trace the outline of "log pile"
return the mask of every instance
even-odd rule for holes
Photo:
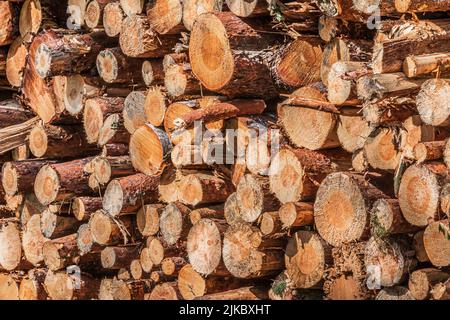
[[[450,296],[450,17],[450,1],[390,0],[375,9],[369,0],[264,1],[96,0],[87,1],[17,0],[0,2],[0,294],[0,299],[43,300],[142,300],[311,299],[448,300]]]

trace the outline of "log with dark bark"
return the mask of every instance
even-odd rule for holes
[[[99,52],[96,62],[96,66],[99,74],[104,81],[108,83],[113,83],[131,86],[142,86],[144,83],[141,70],[143,61],[142,59],[138,59],[126,57],[122,52],[120,48],[110,48]]]
[[[81,274],[79,278],[72,275],[64,271],[56,272],[48,271],[47,276],[46,274],[44,285],[48,294],[50,299],[55,300],[88,300],[97,298],[100,285],[100,281],[87,275]]]
[[[79,221],[83,222],[87,222],[92,214],[101,209],[102,209],[102,199],[99,197],[78,197],[73,200],[72,208],[74,217]]]
[[[48,163],[48,161],[36,160],[31,160],[27,161],[23,161],[7,162],[3,165],[1,177],[2,181],[3,188],[6,194],[12,196],[18,193],[28,193],[33,191],[33,184],[37,174],[42,167]]]

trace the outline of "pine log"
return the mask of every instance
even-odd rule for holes
[[[432,295],[432,290],[434,286],[449,279],[449,274],[438,269],[432,268],[426,268],[424,269],[420,269],[415,271],[410,275],[408,283],[408,287],[411,293],[416,300],[424,300],[429,299]]]
[[[420,230],[419,228],[408,223],[404,218],[402,213],[400,209],[399,203],[397,199],[380,199],[375,202],[371,210],[371,221],[372,235],[381,237],[386,236],[391,234],[412,233]]]
[[[137,226],[140,232],[144,237],[149,236],[154,236],[159,230],[159,224],[160,226],[159,220],[161,215],[163,211],[164,205],[160,204],[149,204],[141,207],[137,214],[136,220],[137,222]]]
[[[414,99],[407,97],[390,97],[379,101],[371,102],[366,101],[363,105],[362,111],[363,118],[373,126],[383,124],[389,124],[397,122],[403,122],[408,118],[412,116],[417,114],[417,110],[416,105]]]
[[[139,247],[135,245],[130,246],[116,247],[106,247],[101,253],[101,262],[103,267],[107,269],[115,269],[128,268],[133,260],[137,257],[139,257]]]
[[[103,27],[103,23],[104,11],[105,7],[110,3],[113,3],[117,0],[93,0],[88,3],[85,10],[85,14],[84,18],[85,20],[85,24],[88,28],[93,29]]]
[[[88,223],[87,223],[80,226],[77,232],[77,246],[81,256],[91,253],[91,252],[96,253],[100,252],[103,247],[95,242],[92,232]]]
[[[167,205],[163,211],[160,217],[160,232],[163,238],[164,242],[168,245],[173,245],[180,240],[185,240],[189,232],[192,225],[189,218],[189,208],[178,202]]]
[[[450,218],[450,185],[448,182],[442,189],[440,197],[441,209],[443,213],[447,215],[448,218]]]
[[[433,288],[432,287],[431,293],[433,300],[450,300],[450,280],[444,281],[446,282],[436,284]]]
[[[196,298],[196,300],[268,300],[268,287],[260,287],[252,286],[250,287],[244,287],[237,289],[216,293],[205,295],[199,298]]]
[[[183,299],[178,289],[178,285],[176,281],[172,282],[166,282],[155,286],[150,294],[145,295],[145,300],[179,300]]]
[[[28,272],[27,277],[22,280],[20,284],[19,291],[19,300],[47,300],[48,296],[47,292],[45,290],[44,286],[44,282],[46,274],[46,269],[33,269]]]
[[[83,195],[90,194],[88,183],[88,176],[84,169],[86,164],[90,162],[93,158],[84,158],[86,159],[75,160],[68,162],[53,164],[47,164],[40,169],[35,179],[34,188],[35,193],[38,199],[42,204],[47,205],[56,201],[62,201],[75,195]]]
[[[69,75],[82,72],[87,71],[95,67],[95,63],[97,56],[103,48],[113,46],[115,43],[114,39],[107,37],[104,32],[95,32],[83,35],[76,35],[60,33],[59,32],[47,31],[44,36],[46,40],[36,49],[36,54],[33,56],[37,74],[42,78],[59,75]]]
[[[178,196],[181,202],[187,205],[196,206],[201,204],[216,203],[225,201],[234,190],[234,187],[229,180],[217,177],[218,176],[207,174],[202,174],[193,174],[183,177],[179,183],[178,190],[179,195]]]
[[[416,98],[417,110],[423,122],[430,125],[437,126],[450,126],[450,104],[449,100],[450,94],[450,80],[446,79],[431,79],[423,83]]]
[[[163,63],[162,59],[148,59],[150,60],[145,60],[142,65],[142,77],[146,85],[147,86],[160,85],[164,83],[164,74]]]
[[[38,172],[42,167],[48,163],[48,161],[36,160],[31,160],[29,161],[25,161],[7,162],[3,164],[1,177],[3,188],[6,194],[12,196],[16,195],[18,193],[27,193],[33,191],[33,184],[35,179]]]
[[[47,238],[54,239],[66,236],[76,232],[82,222],[77,221],[72,215],[68,216],[63,212],[59,210],[58,206],[55,208],[49,207],[42,213],[41,218],[41,231],[43,235]]]
[[[313,203],[299,202],[297,203],[289,203],[283,204],[280,208],[278,212],[283,229],[293,228],[305,226],[313,224],[314,219],[313,208]]]
[[[134,175],[128,176],[115,179],[109,183],[103,198],[103,209],[107,211],[111,216],[116,216],[122,213],[127,213],[134,212],[138,209],[145,203],[154,202],[157,198],[157,187],[159,180],[159,176],[147,176],[144,174],[136,174]]]
[[[98,292],[100,285],[100,281],[84,274],[76,275],[77,274],[72,275],[65,272],[56,272],[48,271],[45,280],[44,285],[48,294],[50,299],[55,300],[88,300],[97,298]]]
[[[80,127],[78,126],[64,126],[44,125],[46,126],[37,125],[31,131],[29,137],[29,144],[31,153],[35,156],[40,158],[57,159],[77,158],[86,155],[91,155],[98,152],[100,150],[95,146],[89,145],[84,136]]]
[[[166,133],[162,130],[147,123],[135,131],[132,135],[129,146],[131,159],[135,169],[146,174],[154,174],[161,171],[165,166],[164,161],[172,149],[172,145]]]
[[[130,134],[126,129],[121,114],[115,113],[107,116],[99,132],[98,145],[102,147],[107,144],[116,143],[120,143],[125,144],[129,143],[130,138]]]
[[[331,251],[331,247],[322,240],[318,234],[310,231],[299,231],[292,236],[287,245],[285,255],[285,262],[288,276],[291,282],[290,285],[293,288],[311,288],[320,283],[324,275],[325,271],[332,263]]]
[[[415,300],[411,293],[407,288],[399,286],[395,286],[390,288],[389,287],[385,288],[382,289],[377,295],[375,299],[378,300]]]
[[[111,279],[106,278],[101,281],[99,293],[98,298],[101,300],[144,300],[145,295],[151,291],[154,286],[153,282],[147,279],[137,280],[121,280],[115,278]]]
[[[328,172],[348,170],[351,166],[351,161],[348,155],[338,150],[319,152],[301,148],[297,149],[287,148],[283,148],[273,157],[269,172],[270,190],[277,198],[281,203],[294,202],[304,200],[309,200],[315,197],[318,186]]]
[[[445,141],[432,141],[426,142],[419,143],[414,147],[413,151],[415,160],[420,163],[427,161],[438,160],[442,158],[445,144]]]
[[[35,266],[39,266],[43,261],[44,258],[42,249],[44,244],[48,239],[44,237],[41,231],[41,214],[36,214],[31,216],[24,226],[23,228],[22,241],[22,246],[25,258],[28,261]]]
[[[198,16],[204,13],[211,12],[222,11],[223,3],[222,1],[214,0],[187,0],[182,2],[183,8],[183,24],[187,30],[191,31],[194,23]]]
[[[132,221],[131,216],[123,216],[118,219],[114,218],[114,219],[102,210],[98,210],[98,211],[92,214],[89,220],[89,226],[91,235],[94,242],[104,246],[105,245],[112,245],[127,244],[129,236],[134,236],[134,221]],[[87,232],[85,236],[90,236]]]
[[[124,54],[130,57],[139,58],[156,58],[161,57],[171,52],[178,40],[178,35],[166,35],[163,37],[159,38],[156,33],[151,27],[150,22],[146,16],[138,15],[130,16],[124,19],[122,23],[122,30],[120,36],[120,46]]]
[[[11,274],[0,274],[0,299],[3,300],[19,300],[19,285],[21,281],[21,278],[19,274],[13,273],[9,273]]]
[[[122,113],[124,121],[125,128],[132,134],[140,127],[145,124],[147,120],[144,107],[145,106],[146,92],[142,91],[132,91],[125,99]]]
[[[404,217],[410,224],[417,226],[425,226],[435,219],[439,220],[439,198],[442,187],[448,178],[448,169],[442,163],[430,162],[430,163],[411,165],[403,174],[398,193],[400,207]]]
[[[389,239],[382,240],[373,236],[366,244],[364,261],[369,277],[373,276],[378,285],[383,286],[392,286],[402,282],[416,266],[417,262],[411,254],[411,251],[406,241]]]
[[[341,172],[329,174],[321,184],[318,190],[314,207],[314,218],[316,227],[320,235],[330,244],[334,246],[339,246],[350,241],[367,239],[368,233],[369,216],[368,211],[374,201],[381,198],[386,198],[387,196],[364,178],[363,176],[350,173]]]
[[[449,219],[446,220],[431,222],[425,230],[423,237],[423,241],[426,253],[430,260],[433,265],[437,267],[445,267],[450,265],[450,253],[449,230]]]
[[[363,62],[349,61],[337,61],[332,65],[328,74],[327,89],[328,87],[328,101],[335,104],[344,104],[347,100],[351,100],[356,98],[356,85],[354,80],[349,80],[342,78],[349,74],[367,74],[368,70],[367,63]]]
[[[103,186],[108,183],[113,179],[126,176],[132,175],[136,173],[131,163],[129,156],[120,156],[118,157],[98,157],[94,158],[91,162],[92,167],[92,171],[91,177],[95,182],[90,183],[90,187],[93,189],[99,189],[97,188]]]
[[[267,240],[263,240],[260,233],[247,224],[236,224],[229,227],[224,236],[224,242],[222,254],[225,265],[228,270],[234,277],[241,278],[255,278],[278,274],[284,266],[282,258],[283,252],[277,248],[277,244]]]
[[[185,99],[188,97],[193,97],[202,95],[203,91],[200,83],[193,73],[191,67],[190,63],[184,63],[182,64],[175,64],[168,66],[165,70],[164,84],[166,88],[168,96],[174,100]]]
[[[143,60],[139,59],[126,57],[122,52],[120,48],[110,48],[99,52],[96,62],[97,69],[99,74],[104,81],[108,83],[125,84],[131,86],[143,85],[144,83],[141,70]]]
[[[0,27],[0,46],[11,44],[18,34],[18,25],[19,13],[18,6],[11,2],[7,1],[0,1],[0,10],[1,14],[0,19],[1,22]]]
[[[195,209],[190,212],[190,218],[191,222],[193,225],[202,219],[217,219],[222,220],[224,217],[224,206],[225,205],[222,204],[218,205],[201,208]]]
[[[417,260],[422,263],[430,261],[425,249],[423,240],[424,230],[421,230],[414,235],[412,244],[414,248],[415,254]]]
[[[429,74],[430,73],[437,73],[435,72],[443,73],[450,68],[450,53],[446,52],[447,53],[435,53],[419,55],[411,55],[405,58],[403,65],[403,73],[408,77],[416,77]]]
[[[127,16],[131,16],[133,15],[142,13],[144,9],[144,0],[120,0],[120,4],[124,12]]]
[[[147,4],[146,11],[147,16],[150,22],[151,27],[157,32],[162,35],[169,34],[177,34],[185,30],[184,26],[182,23],[182,17],[183,13],[182,6],[182,2],[178,0],[152,0]]]
[[[12,219],[0,219],[0,239],[2,246],[0,252],[0,271],[10,271],[19,268],[21,269],[27,266],[22,259],[21,235],[19,222],[18,223]]]
[[[74,217],[81,222],[85,222],[89,221],[90,216],[98,210],[102,209],[102,199],[99,197],[78,197],[73,200],[72,208]]]
[[[84,131],[86,135],[87,142],[92,144],[97,142],[99,137],[100,132],[107,117],[113,114],[122,112],[124,104],[124,99],[119,97],[99,97],[86,100],[84,110],[83,117],[83,121]]]
[[[118,1],[112,2],[107,4],[103,11],[103,25],[106,34],[110,37],[115,37],[119,35],[121,31],[123,19],[126,17]]]
[[[224,205],[224,215],[225,219],[229,225],[233,225],[237,223],[241,223],[245,222],[242,218],[240,210],[240,205],[237,200],[237,196],[236,192],[233,192],[227,199]]]
[[[206,276],[212,274],[219,266],[222,261],[221,257],[222,255],[222,238],[227,226],[224,220],[208,219],[202,219],[195,223],[189,232],[187,239],[187,251],[190,263],[195,271]]]
[[[259,33],[249,24],[228,12],[222,13],[207,13],[198,18],[192,30],[189,46],[189,58],[193,72],[203,85],[209,90],[232,97],[241,95],[270,98],[278,95],[268,67],[265,63],[264,52],[258,50],[268,48],[277,39],[272,35]]]
[[[165,276],[177,276],[182,268],[189,263],[184,258],[180,257],[168,257],[170,258],[165,258],[161,263],[161,270]]]
[[[270,186],[269,179],[265,177],[261,177],[248,174],[242,177],[236,189],[236,198],[239,209],[240,219],[241,219],[247,222],[255,222],[263,212],[277,210],[279,207],[279,201],[271,191]]]
[[[73,30],[79,30],[85,27],[85,20],[86,8],[88,0],[68,0],[67,3],[67,12],[69,15],[68,19],[66,24],[68,29]]]
[[[364,146],[364,152],[367,160],[371,167],[375,169],[390,170],[395,170],[399,163],[401,155],[399,148],[400,144],[397,138],[400,135],[398,127],[381,127],[373,132],[366,140]]]
[[[332,148],[339,146],[336,130],[337,116],[331,113],[313,109],[297,107],[293,107],[286,105],[278,105],[278,115],[281,125],[290,141],[295,145],[299,147],[304,147],[313,150]],[[316,99],[320,101],[326,101],[324,93],[324,88],[315,85],[302,88],[293,93],[293,97],[305,97],[311,99]]]
[[[411,54],[418,55],[436,52],[445,52],[450,51],[449,39],[450,35],[441,29],[439,33],[424,38],[417,37],[401,38],[374,43],[373,52],[372,69],[375,74],[397,72],[402,70],[403,61]]]
[[[343,149],[349,152],[354,152],[359,149],[363,147],[366,140],[370,135],[375,127],[364,118],[360,116],[353,116],[339,115],[339,121],[337,127],[337,135],[340,143]]]
[[[14,87],[19,87],[22,85],[24,72],[26,65],[27,61],[28,49],[26,44],[24,44],[22,39],[19,35],[9,47],[6,62],[6,77],[9,83]]]

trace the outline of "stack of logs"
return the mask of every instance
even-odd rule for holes
[[[389,0],[378,2],[367,0],[225,0],[50,0],[0,1],[0,161],[2,165],[0,192],[0,299],[128,299],[139,300],[178,299],[326,299],[435,300],[450,299],[450,0]]]

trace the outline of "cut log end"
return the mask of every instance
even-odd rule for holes
[[[119,2],[111,2],[106,5],[103,12],[103,24],[105,32],[108,36],[113,37],[117,36],[121,33],[122,22],[124,18],[124,14],[121,7]]]
[[[44,165],[39,171],[36,177],[34,185],[34,191],[38,200],[44,205],[48,205],[56,200],[58,195],[59,190],[61,186],[60,185],[58,173],[49,165]]]

